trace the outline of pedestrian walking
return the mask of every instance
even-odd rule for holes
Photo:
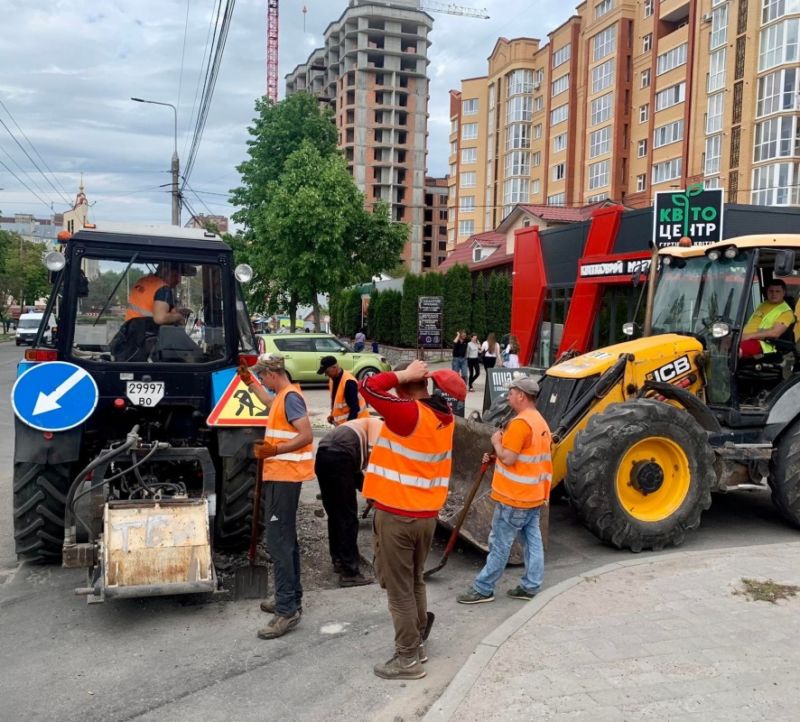
[[[327,418],[328,423],[337,426],[349,420],[368,417],[369,413],[365,403],[358,390],[358,382],[354,376],[340,367],[337,360],[334,356],[326,356],[321,359],[317,374],[326,376],[329,380],[329,389],[331,400],[331,412]]]
[[[416,679],[426,676],[422,665],[427,659],[423,642],[429,627],[425,584],[423,574],[439,511],[446,501],[452,460],[454,417],[444,398],[431,396],[428,389],[428,377],[446,394],[462,401],[466,398],[466,386],[459,375],[450,370],[441,370],[429,375],[427,363],[416,360],[393,371],[380,373],[362,382],[362,395],[385,421],[369,459],[362,494],[373,502],[375,509],[373,528],[376,576],[386,592],[395,632],[395,654],[388,662],[374,666],[375,675],[387,679]]]
[[[497,341],[494,333],[489,333],[486,339],[481,346],[481,352],[484,366],[486,370],[493,368],[497,365],[502,366],[501,351],[500,345]]]
[[[480,355],[481,347],[477,335],[473,334],[470,339],[467,345],[467,360],[469,376],[468,381],[468,385],[469,391],[474,391],[473,385],[480,375],[480,368],[481,362]]]
[[[525,600],[532,599],[541,588],[544,571],[544,553],[539,523],[540,509],[548,502],[552,478],[551,435],[546,422],[536,409],[535,403],[539,393],[539,386],[535,379],[525,377],[515,380],[509,385],[508,402],[516,414],[503,432],[497,431],[491,438],[496,459],[491,494],[496,503],[489,540],[489,551],[485,565],[474,580],[471,588],[456,598],[460,604],[473,604],[493,601],[495,585],[503,574],[514,540],[520,536],[524,550],[524,572],[520,584],[507,592],[510,597]],[[492,458],[488,453],[483,456],[484,464]]]
[[[284,357],[279,354],[262,354],[252,370],[265,386],[275,393],[273,397],[256,383],[246,368],[240,367],[239,374],[247,386],[269,409],[264,441],[254,444],[255,457],[262,460],[262,477],[265,482],[265,509],[267,547],[272,560],[275,580],[275,598],[261,603],[261,610],[274,615],[268,625],[258,631],[258,637],[265,639],[280,637],[298,625],[302,614],[302,587],[296,519],[302,482],[314,479],[313,435],[304,398],[298,386],[291,383],[285,369]]]
[[[467,370],[467,350],[468,344],[466,330],[460,330],[457,333],[453,343],[451,369],[460,375],[466,384],[468,375]]]
[[[504,360],[503,365],[509,368],[520,368],[519,355],[520,346],[516,336],[510,334],[508,342],[503,355]]]
[[[357,541],[359,525],[358,515],[357,492],[361,490],[363,482],[363,473],[367,466],[369,451],[377,439],[384,422],[375,416],[347,421],[330,431],[320,440],[315,459],[315,470],[328,520],[329,549],[334,570],[339,576],[339,587],[353,587],[372,583],[372,579],[364,576],[360,570],[360,556]]]
[[[364,329],[360,328],[355,335],[354,340],[354,352],[361,352],[364,350],[366,343],[366,335]]]

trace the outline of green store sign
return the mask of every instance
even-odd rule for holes
[[[703,183],[690,185],[686,190],[670,192],[658,192],[655,196],[653,242],[660,247],[675,245],[684,237],[690,238],[693,244],[706,245],[722,240],[723,210],[723,189],[704,190]]]

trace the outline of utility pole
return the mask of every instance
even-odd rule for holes
[[[177,110],[176,106],[170,103],[150,100],[134,97],[130,97],[132,101],[169,107],[172,109],[174,117],[174,148],[171,162],[172,188],[171,192],[172,196],[172,225],[181,226],[181,204],[179,184],[180,170],[178,153],[177,152]]]

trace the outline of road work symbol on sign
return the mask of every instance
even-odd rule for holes
[[[38,430],[55,432],[68,430],[81,424],[91,416],[98,402],[99,392],[95,381],[85,369],[67,362],[49,362],[36,365],[28,369],[17,379],[12,390],[12,405],[15,415],[25,424]]]
[[[255,394],[249,391],[238,375],[234,375],[229,385],[207,419],[208,426],[266,426],[269,411]]]

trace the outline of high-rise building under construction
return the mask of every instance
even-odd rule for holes
[[[314,50],[306,61],[286,76],[286,95],[302,91],[310,92],[332,105],[339,134],[339,142],[357,186],[365,195],[368,204],[382,200],[390,205],[392,218],[409,224],[410,234],[403,259],[411,272],[422,271],[427,127],[429,84],[427,73],[429,36],[433,23],[432,17],[421,11],[417,0],[351,0],[341,17],[326,28],[324,47]]]

